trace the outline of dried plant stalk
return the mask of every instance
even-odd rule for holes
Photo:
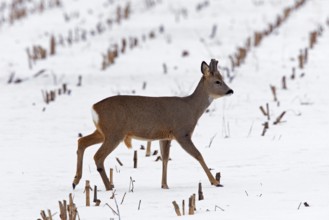
[[[262,136],[265,136],[265,134],[267,130],[269,127],[268,122],[266,122],[263,124],[264,128],[263,126]]]
[[[110,184],[110,190],[113,190],[114,186],[113,179],[113,168],[110,168],[110,180],[109,178]]]
[[[261,106],[259,107],[264,116],[267,116],[267,114],[264,108],[262,107],[264,106]]]
[[[189,210],[188,214],[191,215],[195,214],[194,213],[193,201],[193,197],[191,195],[189,198]]]
[[[290,78],[293,80],[294,78],[295,80],[295,75],[296,75],[295,71],[295,67],[292,68],[292,73]]]
[[[275,102],[279,100],[277,98],[276,87],[271,85],[270,88],[272,92],[273,96],[273,98]]]
[[[52,216],[51,211],[52,210],[48,209],[48,217],[49,215],[48,220],[52,220]]]
[[[193,207],[195,212],[196,208],[196,194],[193,194],[192,197],[193,201],[192,199],[193,202]]]
[[[219,171],[217,174],[216,172],[215,178],[219,183],[220,185],[221,174]]]
[[[180,210],[178,205],[176,201],[173,201],[172,203],[174,207],[175,211],[177,215],[177,216],[181,216]]]
[[[299,56],[298,54],[299,68],[302,69],[304,68],[304,55],[302,51],[301,50]]]
[[[120,166],[123,166],[123,164],[117,156],[116,159]]]
[[[266,108],[267,116],[268,120],[270,120],[270,116],[269,105],[270,104],[266,103]]]
[[[285,114],[286,112],[287,111],[283,111],[278,117],[273,124],[275,125],[281,122],[281,120]]]
[[[94,185],[94,197],[93,202],[97,203],[95,205],[95,206],[99,206],[101,202],[97,197],[97,187],[98,186]]]
[[[141,200],[139,200],[138,210],[140,210],[141,204]]]
[[[40,214],[43,220],[48,220],[47,216],[46,215],[44,210],[41,210]]]
[[[88,180],[86,180],[85,190],[86,196],[86,205],[87,207],[90,206],[90,181]]]
[[[59,215],[61,220],[67,220],[67,211],[66,213],[67,207],[66,200],[64,200],[63,203],[60,201],[59,202],[60,215]]]
[[[137,159],[138,161],[137,154],[137,150],[135,150],[134,153],[133,162],[134,160],[134,168],[137,168]]]
[[[147,141],[146,155],[146,157],[149,157],[151,154],[151,141]]]
[[[201,181],[198,185],[198,199],[199,201],[204,199],[204,196],[202,190],[202,185]]]
[[[120,204],[123,204],[125,198],[126,192],[125,192],[123,196]]]
[[[286,80],[286,76],[283,76],[282,79],[282,89],[286,90],[287,88]]]
[[[50,55],[55,55],[56,51],[56,44],[55,37],[53,36],[51,36],[50,43]]]

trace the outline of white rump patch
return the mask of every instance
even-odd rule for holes
[[[92,118],[95,124],[97,125],[99,121],[99,116],[97,112],[96,112],[94,108],[92,108]]]

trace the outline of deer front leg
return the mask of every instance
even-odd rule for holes
[[[86,148],[90,146],[95,144],[100,143],[103,141],[103,136],[96,130],[95,132],[91,134],[84,137],[81,137],[78,141],[77,159],[77,163],[76,174],[74,178],[72,186],[73,186],[73,189],[77,186],[82,176],[83,158],[84,152]]]
[[[204,160],[201,154],[195,146],[190,138],[190,135],[185,135],[182,137],[176,138],[176,139],[183,149],[193,157],[200,163],[206,174],[211,184],[216,186],[220,186],[219,182],[214,178]]]
[[[105,186],[106,190],[111,190],[110,182],[108,177],[104,168],[104,162],[106,158],[118,145],[123,138],[121,139],[110,138],[106,138],[104,142],[100,148],[98,150],[94,156],[95,163],[97,168],[97,170],[99,173]]]
[[[160,148],[162,159],[162,188],[165,189],[169,189],[168,185],[167,184],[167,167],[169,158],[170,150],[170,145],[171,141],[167,140],[161,140],[160,143]]]

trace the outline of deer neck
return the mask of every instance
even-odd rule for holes
[[[193,109],[198,118],[202,115],[212,102],[213,100],[213,98],[207,93],[204,82],[204,77],[202,77],[198,85],[193,93],[189,96],[188,95],[188,100],[191,106],[191,109]]]

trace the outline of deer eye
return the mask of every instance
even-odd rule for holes
[[[219,81],[214,82],[219,85],[222,85],[222,83],[223,82]]]

